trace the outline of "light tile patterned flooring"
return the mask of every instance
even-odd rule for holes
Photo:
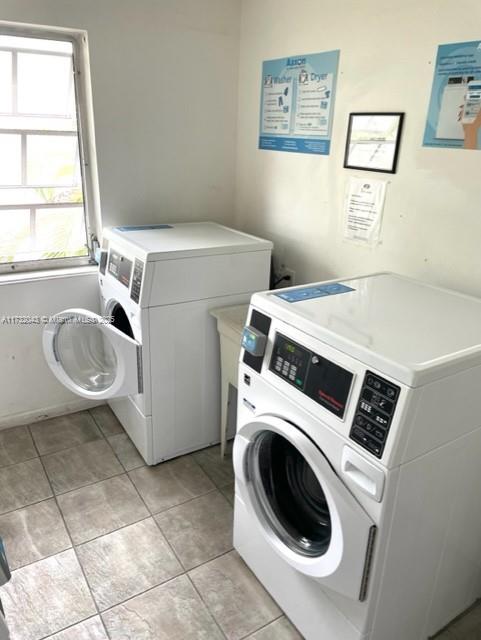
[[[177,640],[271,640],[292,640],[300,637],[232,547],[233,479],[231,460],[220,461],[218,446],[152,467],[145,464],[109,408],[105,406],[27,426],[0,431],[0,535],[4,540],[13,574],[11,581],[0,590],[13,640]]]
[[[4,540],[13,574],[11,581],[0,590],[13,640],[242,640],[297,640],[301,637],[232,548],[233,476],[231,460],[220,461],[218,446],[152,467],[147,467],[109,408],[104,406],[28,426],[0,431],[0,535]],[[479,640],[481,636],[481,606],[477,606],[438,636],[438,640]]]

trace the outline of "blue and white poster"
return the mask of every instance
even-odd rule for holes
[[[450,148],[481,149],[481,41],[468,42],[440,45],[438,49],[431,95],[424,137],[424,146]]]
[[[339,59],[339,50],[322,53],[289,57],[263,62],[262,75],[260,124],[259,149],[329,155],[335,93]]]

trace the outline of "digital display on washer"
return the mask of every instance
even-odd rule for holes
[[[108,268],[108,272],[115,278],[125,286],[129,287],[132,268],[132,261],[129,260],[116,251],[111,250],[109,255]]]
[[[338,417],[343,418],[353,378],[353,374],[323,357],[299,345],[281,334],[277,333],[275,339],[269,369],[290,384]]]

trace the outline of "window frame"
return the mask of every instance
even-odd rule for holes
[[[96,265],[95,255],[101,228],[100,200],[93,114],[93,109],[87,32],[83,30],[15,23],[0,21],[0,35],[67,41],[72,44],[75,100],[76,104],[79,156],[83,194],[83,202],[88,252],[88,256],[79,256],[0,263],[0,274],[40,271],[92,265]]]

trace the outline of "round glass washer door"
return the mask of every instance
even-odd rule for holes
[[[95,313],[81,309],[70,309],[57,314],[45,327],[43,333],[43,349],[47,363],[54,374],[61,383],[81,397],[99,399],[107,399],[140,393],[142,389],[141,346],[136,340],[124,333]]]
[[[376,528],[375,524],[336,472],[323,451],[303,430],[291,422],[271,414],[261,414],[240,425],[234,441],[233,458],[236,481],[236,496],[240,501],[239,508],[244,508],[252,529],[252,536],[260,535],[282,560],[298,571],[319,581],[325,586],[354,599],[365,598],[364,574],[369,564]],[[332,455],[340,455],[339,443],[333,444],[333,437],[324,442]],[[321,422],[315,431],[320,433],[323,427]]]
[[[77,385],[81,388],[91,392],[101,392],[111,387],[116,377],[118,365],[116,354],[111,343],[108,338],[98,325],[90,325],[78,323],[67,323],[59,325],[55,342],[56,353],[67,376]]]
[[[247,463],[251,476],[252,488],[265,519],[282,542],[295,552],[308,557],[318,557],[323,555],[329,547],[332,531],[331,515],[325,494],[321,485],[310,465],[300,451],[282,435],[271,431],[263,431],[257,435],[249,450]]]

